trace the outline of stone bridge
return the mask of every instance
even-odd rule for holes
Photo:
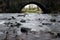
[[[40,7],[43,11],[45,13],[49,13],[60,12],[60,0],[0,0],[0,13],[21,13],[21,9],[26,5],[31,4],[35,4]]]

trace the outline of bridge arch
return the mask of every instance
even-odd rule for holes
[[[44,5],[40,3],[36,2],[26,2],[21,4],[20,13],[21,11],[26,5],[31,4],[35,4],[41,8],[43,12],[44,13],[48,13],[47,7]]]

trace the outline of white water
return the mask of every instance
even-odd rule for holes
[[[19,27],[31,28],[31,31],[35,31],[39,32],[41,30],[46,32],[46,31],[59,32],[60,32],[60,26],[59,28],[60,24],[60,23],[56,22],[60,20],[60,15],[59,15],[56,17],[55,17],[50,14],[37,14],[31,13],[33,14],[27,14],[24,18],[23,16],[17,17],[17,15],[25,15],[23,14],[19,14],[15,13],[17,14],[0,14],[0,19],[7,18],[11,18],[11,16],[13,16],[17,19],[15,20],[11,20],[9,21],[14,23],[16,20],[17,22],[23,24]],[[9,28],[5,27],[7,25],[3,25],[4,22],[8,22],[8,20],[4,19],[6,20],[0,20],[0,30],[7,30]],[[55,18],[56,20],[55,24],[54,22],[50,22],[51,17],[52,18]],[[21,23],[20,20],[22,19],[26,20],[26,23]],[[49,23],[53,25],[42,25],[42,23]],[[17,31],[18,36],[19,35],[21,35],[19,33],[21,32],[19,31]],[[39,27],[40,24],[42,27]],[[40,19],[40,20],[37,19],[41,18]],[[46,20],[43,20],[44,19]]]

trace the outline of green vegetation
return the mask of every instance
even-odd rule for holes
[[[31,8],[33,9],[24,9],[21,11],[25,12],[34,13],[36,13],[40,11],[35,8]]]
[[[34,4],[28,4],[30,5],[26,5],[22,10],[23,13],[42,13],[42,12],[41,8]]]
[[[28,8],[24,9],[23,7],[22,12],[29,13],[38,13],[43,11],[39,8],[40,9],[34,8]]]

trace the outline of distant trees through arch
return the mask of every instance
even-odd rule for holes
[[[25,6],[21,11],[24,13],[43,13],[42,9],[40,7],[35,4],[29,4]]]
[[[40,3],[34,2],[30,2],[28,3],[23,3],[20,9],[20,12],[24,12],[23,13],[25,12],[32,13],[30,12],[35,13],[33,12],[38,13],[47,13],[47,11],[46,6]]]

